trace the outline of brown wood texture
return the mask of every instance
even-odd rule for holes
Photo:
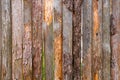
[[[11,80],[12,78],[12,68],[11,70],[12,66],[12,33],[11,18],[11,11],[10,6],[11,8],[10,1],[11,0],[1,0],[2,10],[1,9],[2,15],[2,71],[1,69],[2,76],[1,80]]]
[[[58,80],[63,80],[62,65],[62,51],[63,53],[62,46],[62,37],[63,39],[62,32],[62,27],[63,23],[62,16],[62,0],[54,0],[54,8],[53,6],[54,10],[53,15],[54,13],[53,17],[54,15],[53,21],[53,25],[54,39],[54,54],[55,64],[54,62],[55,67],[54,72],[54,76],[55,78],[53,79]]]
[[[72,14],[73,12],[72,16],[73,14],[72,20],[73,18],[73,23],[72,21],[73,25],[72,23],[73,27],[73,38],[72,36],[73,40],[72,38],[73,42],[73,46],[72,44],[73,48],[73,52],[72,50],[73,56],[73,80],[81,80],[81,35],[82,37],[81,30],[81,7],[83,0],[73,0],[73,7]]]
[[[102,24],[102,54],[103,54],[102,58],[103,64],[102,68],[103,72],[102,73],[103,77],[102,80],[110,80],[111,79],[110,76],[110,71],[111,73],[110,68],[110,61],[111,55],[110,40],[110,0],[103,0],[103,8],[102,6],[103,10],[103,11],[102,15],[103,14],[102,18],[103,16],[102,20],[103,18],[102,22],[103,26]]]
[[[72,80],[73,79],[73,75],[71,74],[73,73],[72,69],[73,71],[72,66],[72,62],[73,64],[72,59],[73,61],[72,54],[72,28],[73,30],[72,21],[72,11],[71,11],[73,6],[72,3],[73,3],[72,0],[64,0],[63,3],[63,52],[62,56],[63,54],[62,59],[63,63],[62,64],[63,68],[62,66],[63,70],[62,68],[63,72],[63,79],[66,80]]]
[[[120,54],[119,56],[120,50],[120,8],[119,10],[120,6],[120,0],[114,0],[116,1],[112,0],[112,8],[111,23],[111,41],[112,53],[111,68],[111,80],[119,80],[120,78]]]
[[[22,23],[24,23],[23,36],[23,63],[22,61],[23,69],[23,79],[26,80],[32,80],[32,22],[31,17],[32,19],[31,15],[32,17],[31,13],[32,11],[31,7],[32,9],[32,0],[25,0],[23,1],[24,7],[23,6],[24,10],[24,14],[23,12],[24,16],[24,19],[23,17],[24,22]]]
[[[23,55],[22,56],[23,52],[23,31],[24,27],[23,18],[23,0],[13,0],[11,1],[12,7],[11,6],[12,10],[12,80],[19,80],[17,79],[22,80],[23,79],[22,70],[23,72],[22,67],[22,63],[23,59],[22,61],[23,57],[22,59]]]
[[[32,34],[33,40],[32,38],[33,43],[32,41],[33,45],[32,51],[33,57],[33,62],[32,60],[33,64],[33,80],[42,80],[42,0],[32,0],[32,18],[33,24],[32,22],[33,26],[32,24],[33,28],[32,26]]]
[[[54,71],[53,73],[54,65],[54,61],[53,46],[53,1],[55,0],[44,0],[44,25],[45,29],[44,27],[45,35],[45,42],[44,40],[45,44],[44,42],[45,46],[45,67],[46,65],[45,70],[46,80],[50,80],[48,79],[53,80],[54,78]]]
[[[93,18],[92,22],[93,20],[92,34],[92,58],[91,56],[92,60],[92,79],[95,80],[103,80],[102,77],[102,59],[103,61],[102,56],[102,0],[97,1],[99,0],[93,0],[92,4],[93,3],[92,9],[93,7],[93,14],[92,12]]]
[[[92,63],[91,60],[92,46],[92,0],[84,0],[83,3],[82,8],[83,6],[82,10],[83,9],[82,11],[83,17],[82,16],[83,22],[82,20],[83,24],[82,22],[83,27],[82,31],[83,29],[83,50],[82,61],[81,66],[82,64],[82,74],[81,72],[82,76],[82,80],[92,80],[91,67]]]

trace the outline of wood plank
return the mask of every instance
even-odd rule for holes
[[[93,15],[92,13],[93,17],[93,24],[92,31],[93,29],[92,38],[92,79],[95,80],[103,80],[102,77],[102,58],[103,60],[102,55],[102,0],[97,1],[99,0],[93,0]]]
[[[53,21],[53,25],[54,39],[54,56],[55,62],[54,77],[55,77],[54,80],[63,80],[62,74],[63,76],[62,71],[62,36],[63,38],[62,33],[62,26],[63,28],[62,23],[63,25],[62,16],[62,0],[54,0],[54,13],[53,17],[54,15]]]
[[[2,8],[1,4],[1,0],[0,1],[0,71],[2,70],[2,15],[1,17],[2,13],[1,15],[2,11],[1,13],[2,9],[1,8]],[[1,80],[2,73],[0,72],[0,79]]]
[[[12,61],[12,31],[11,20],[11,16],[10,18],[11,14],[10,12],[11,12],[10,6],[11,8],[10,1],[11,0],[1,0],[2,10],[2,72],[1,70],[2,74],[2,80],[11,80],[12,78],[12,63],[11,65]]]
[[[54,66],[53,65],[54,56],[53,51],[53,0],[44,0],[44,20],[45,30],[44,28],[45,32],[45,62],[46,68],[45,66],[46,72],[45,70],[46,74],[45,72],[46,76],[46,80],[53,80],[54,79],[54,75],[53,72],[54,74],[53,70]]]
[[[74,3],[73,8],[73,79],[76,80],[81,80],[81,73],[80,75],[81,71],[81,35],[82,37],[81,32],[81,5],[83,1],[84,0],[73,0],[73,5]]]
[[[23,36],[23,26],[24,28],[23,21],[23,1],[21,0],[13,0],[11,1],[12,7],[11,6],[12,10],[12,79],[15,80],[19,80],[17,79],[22,80],[23,79],[22,70],[22,56],[23,48],[22,50],[23,46],[22,48],[23,42],[23,38],[22,40]]]
[[[111,68],[111,80],[119,80],[120,78],[120,54],[119,56],[120,52],[120,8],[119,10],[120,6],[120,0],[112,0],[112,8],[111,23],[111,41],[112,53]]]
[[[32,80],[32,25],[31,14],[32,0],[24,0],[24,20],[23,18],[24,22],[22,23],[24,23],[23,38],[23,79],[26,80]]]
[[[83,20],[83,24],[82,22],[83,26],[83,48],[82,63],[82,80],[92,80],[91,73],[91,63],[92,65],[91,60],[92,46],[92,0],[84,0],[83,3],[82,8],[83,6],[82,10],[83,8],[82,12],[83,10],[82,15],[83,13],[83,19],[82,17]]]
[[[110,0],[103,0],[103,19],[102,32],[103,36],[102,34],[102,52],[103,56],[102,57],[103,65],[102,69],[103,71],[102,76],[103,74],[103,79],[101,80],[110,80],[110,75],[111,77],[110,70],[110,61],[111,55],[110,40]]]
[[[73,78],[72,72],[73,74],[72,67],[72,62],[73,64],[72,60],[73,62],[72,58],[73,60],[72,55],[72,28],[73,30],[72,25],[72,10],[71,12],[72,8],[72,0],[64,0],[63,3],[64,3],[63,6],[63,54],[62,58],[63,62],[62,64],[63,68],[62,71],[63,69],[63,79],[66,80],[72,80],[73,79],[72,76]]]
[[[32,0],[32,18],[33,24],[32,22],[33,25],[32,30],[33,34],[32,32],[33,41],[32,39],[33,46],[32,50],[33,56],[33,80],[42,80],[42,69],[41,71],[42,67],[42,0]]]

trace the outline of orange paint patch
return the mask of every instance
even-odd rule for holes
[[[50,25],[52,21],[53,17],[52,13],[53,15],[53,0],[45,0],[45,4],[44,8],[45,6],[44,13],[44,19],[48,26],[49,25]]]

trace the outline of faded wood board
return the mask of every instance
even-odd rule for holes
[[[119,80],[120,78],[120,59],[119,61],[120,55],[120,8],[119,10],[120,6],[120,0],[113,0],[112,3],[112,8],[111,23],[111,41],[112,53],[111,68],[111,80]]]
[[[102,71],[103,79],[101,80],[110,80],[111,79],[110,76],[111,76],[110,71],[110,61],[111,55],[110,40],[110,0],[103,0],[103,10],[102,8],[103,12],[102,14],[103,14],[102,18],[103,16],[102,20],[103,18],[102,23],[103,23],[102,28],[102,55],[103,53],[102,59],[103,63],[102,64],[103,66],[102,67],[103,73]],[[120,6],[120,3],[119,4]],[[120,17],[119,18],[120,20]]]
[[[72,11],[68,10],[71,8],[72,10],[71,6],[72,8],[72,4],[69,4],[73,2],[71,1],[67,2],[67,1],[62,2],[64,3],[63,6],[63,52],[62,56],[63,54],[62,59],[63,63],[62,64],[63,68],[62,66],[63,70],[62,68],[63,72],[63,79],[66,80],[72,80],[73,79],[72,76],[73,78],[72,72],[73,74],[72,69],[72,62],[73,64],[72,59],[73,61],[72,54],[72,28],[73,30],[72,25]]]
[[[83,8],[82,12],[83,16],[82,20],[83,18],[83,24],[82,22],[83,28],[83,48],[82,61],[82,65],[81,63],[82,67],[82,80],[92,80],[91,73],[91,63],[92,65],[91,60],[92,46],[92,0],[84,0],[83,3],[82,8],[83,6],[82,10]]]
[[[24,28],[23,19],[23,1],[21,0],[12,0],[11,2],[12,4],[12,8],[11,6],[12,10],[12,79],[14,80],[18,79],[22,80],[23,79],[22,70],[22,55],[23,49],[22,44],[23,46],[23,39],[22,41],[23,35],[23,26]]]
[[[0,70],[1,72],[2,68],[2,13],[1,15],[2,11],[1,13],[2,9],[1,8],[2,8],[1,4],[1,0],[0,0]],[[3,73],[0,72],[0,79],[1,80],[1,74]]]
[[[95,80],[103,80],[102,77],[102,59],[103,61],[102,56],[102,0],[96,1],[98,0],[93,0],[92,9],[93,7],[93,14],[92,12],[93,17],[93,21],[92,34],[92,79]]]
[[[2,76],[1,80],[11,80],[12,78],[12,68],[11,70],[12,66],[12,31],[11,20],[11,16],[10,18],[11,14],[10,12],[11,12],[10,6],[11,8],[10,1],[11,0],[1,0],[1,4],[2,8],[1,13],[2,11],[2,69],[1,74],[2,72]]]
[[[54,15],[53,21],[53,25],[54,39],[54,61],[55,59],[54,67],[55,65],[54,70],[54,76],[55,78],[53,79],[58,80],[62,80],[63,79],[62,74],[63,76],[62,69],[62,26],[63,28],[62,23],[63,25],[62,16],[62,0],[54,0],[54,8],[53,6],[54,10],[53,15],[54,13],[53,17]]]
[[[32,63],[33,61],[33,80],[42,80],[42,69],[41,71],[42,67],[42,0],[32,0],[32,22],[33,20],[32,34],[33,39],[32,40],[33,46],[32,49],[33,59]]]
[[[73,18],[72,16],[73,22],[72,21],[73,25],[73,40],[72,38],[73,42],[73,46],[72,44],[73,48],[73,52],[72,50],[73,54],[73,79],[76,80],[81,80],[81,73],[80,75],[81,71],[80,68],[81,70],[81,35],[82,37],[81,32],[81,5],[83,1],[84,0],[73,0],[73,10],[71,10],[73,14]]]
[[[44,40],[45,44],[44,42],[45,46],[45,67],[46,65],[45,70],[46,80],[50,80],[48,79],[53,80],[54,79],[54,75],[53,72],[54,74],[53,70],[54,66],[53,63],[54,59],[53,48],[53,1],[55,0],[44,0],[44,25],[45,29],[44,27],[45,35],[45,42]]]
[[[32,25],[31,14],[32,0],[25,0],[23,1],[24,5],[24,20],[23,18],[24,22],[22,23],[24,23],[23,38],[23,63],[22,61],[23,67],[23,79],[26,80],[32,80]]]

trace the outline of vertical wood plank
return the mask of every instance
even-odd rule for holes
[[[1,17],[2,13],[1,15],[2,11],[1,0],[0,1],[0,70],[1,72],[2,68],[2,15]],[[0,72],[0,79],[1,80],[1,74],[3,73]]]
[[[112,22],[111,27],[111,39],[112,53],[111,68],[112,68],[111,71],[111,80],[119,80],[120,78],[120,54],[119,56],[120,50],[120,8],[119,10],[120,6],[120,0],[112,0],[112,9],[111,22]]]
[[[81,35],[82,37],[81,32],[81,5],[83,1],[84,0],[73,0],[73,80],[81,80],[81,73],[80,75],[81,71]]]
[[[26,80],[32,80],[32,30],[31,32],[32,29],[31,24],[32,26],[31,15],[31,6],[32,0],[24,0],[24,23],[23,38],[23,79]]]
[[[82,11],[83,17],[83,24],[82,22],[83,26],[83,52],[82,61],[83,59],[82,64],[82,80],[92,80],[91,73],[91,60],[92,46],[92,0],[84,0],[83,3],[82,8],[83,6],[83,11],[82,9],[83,13]]]
[[[42,0],[32,0],[32,17],[33,25],[32,30],[33,34],[32,32],[33,41],[32,39],[33,46],[32,50],[33,56],[33,80],[42,80],[42,70],[41,72],[42,64]]]
[[[73,79],[72,76],[72,72],[73,74],[72,69],[72,62],[73,64],[72,59],[73,59],[72,56],[72,6],[73,8],[72,3],[73,3],[72,0],[64,0],[63,3],[63,54],[62,58],[63,62],[62,64],[63,68],[62,71],[63,69],[63,79],[66,80],[72,80]]]
[[[23,39],[22,41],[23,35],[23,26],[24,28],[23,21],[23,0],[12,0],[11,2],[12,4],[12,8],[11,6],[12,10],[12,79],[15,80],[19,80],[17,79],[22,80],[23,79],[22,70],[22,55],[23,49],[22,44],[23,46]]]
[[[45,62],[46,68],[45,66],[46,72],[45,70],[46,74],[46,80],[51,79],[49,80],[53,80],[54,75],[53,72],[53,67],[54,69],[53,62],[54,58],[53,49],[53,0],[44,0],[44,22],[45,30],[44,28],[45,32]]]
[[[93,29],[92,38],[92,47],[93,45],[92,50],[92,79],[95,80],[103,80],[102,77],[102,0],[97,1],[99,0],[93,0],[93,15],[92,13],[93,17],[93,26],[92,31]]]
[[[55,63],[55,67],[54,72],[55,80],[63,80],[62,75],[63,75],[62,72],[62,27],[63,23],[62,18],[62,0],[54,0],[54,13],[53,17],[54,15],[53,24],[54,39],[54,53]]]
[[[12,59],[12,33],[11,30],[12,32],[11,21],[11,16],[10,18],[11,14],[10,6],[11,8],[10,0],[1,0],[2,10],[2,72],[1,70],[2,74],[2,80],[11,80],[12,78],[12,61],[11,63]]]
[[[103,56],[102,57],[103,61],[102,59],[103,63],[103,68],[102,66],[103,73],[102,71],[103,79],[101,80],[110,80],[110,59],[111,55],[110,40],[110,0],[103,0],[103,19],[102,34],[102,50]],[[120,6],[120,3],[119,4]],[[120,17],[119,18],[120,20]],[[120,80],[120,77],[119,78]]]

